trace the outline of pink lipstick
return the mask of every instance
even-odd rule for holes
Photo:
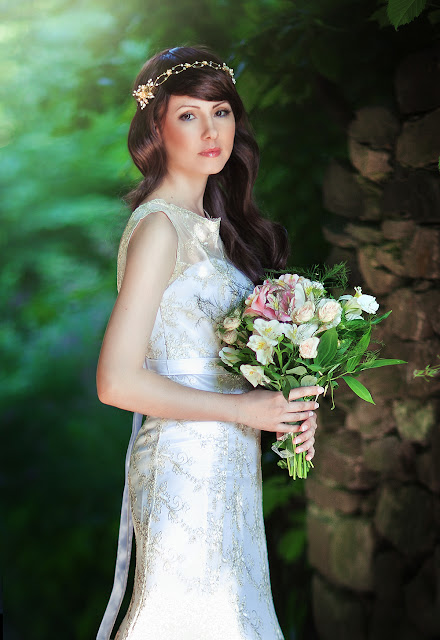
[[[201,155],[205,157],[217,157],[220,155],[221,151],[221,149],[219,148],[213,148],[202,152],[201,151],[199,155]]]

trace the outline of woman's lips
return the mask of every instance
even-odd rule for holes
[[[218,157],[219,154],[220,156],[221,150],[220,148],[213,148],[202,152],[201,151],[199,155],[201,155],[205,157]]]

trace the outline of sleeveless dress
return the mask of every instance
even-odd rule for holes
[[[136,559],[134,586],[129,608],[114,640],[283,640],[272,600],[262,506],[260,431],[245,425],[218,421],[178,420],[147,416],[143,422],[140,414],[134,413],[132,436],[127,453],[126,476],[119,537],[117,563],[113,591],[96,640],[108,640],[122,601],[127,581],[133,526],[136,540]],[[176,266],[161,300],[143,366],[184,386],[221,393],[242,393],[253,388],[243,377],[228,372],[218,364],[221,344],[214,327],[214,317],[224,315],[233,303],[253,290],[254,284],[226,258],[220,234],[220,218],[206,218],[156,198],[138,207],[130,217],[121,240],[118,257],[118,291],[122,283],[129,240],[138,222],[153,211],[163,211],[175,227],[178,237]]]

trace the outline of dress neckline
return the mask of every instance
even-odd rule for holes
[[[150,200],[138,206],[144,206],[152,204],[150,203],[160,202],[165,204],[173,209],[183,211],[190,214],[199,220],[212,225],[213,227],[217,227],[219,225],[221,218],[219,217],[209,218],[203,217],[193,211],[168,202],[161,198],[157,198],[152,200]]]

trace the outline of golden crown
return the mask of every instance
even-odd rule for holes
[[[146,84],[139,85],[132,95],[136,98],[142,110],[155,96],[154,93],[154,89],[165,82],[171,75],[180,73],[190,68],[203,68],[208,66],[214,69],[221,70],[229,74],[234,84],[236,83],[233,69],[228,66],[224,63],[220,64],[212,61],[196,61],[192,64],[188,63],[181,63],[168,69],[157,77],[155,81],[149,79]]]

